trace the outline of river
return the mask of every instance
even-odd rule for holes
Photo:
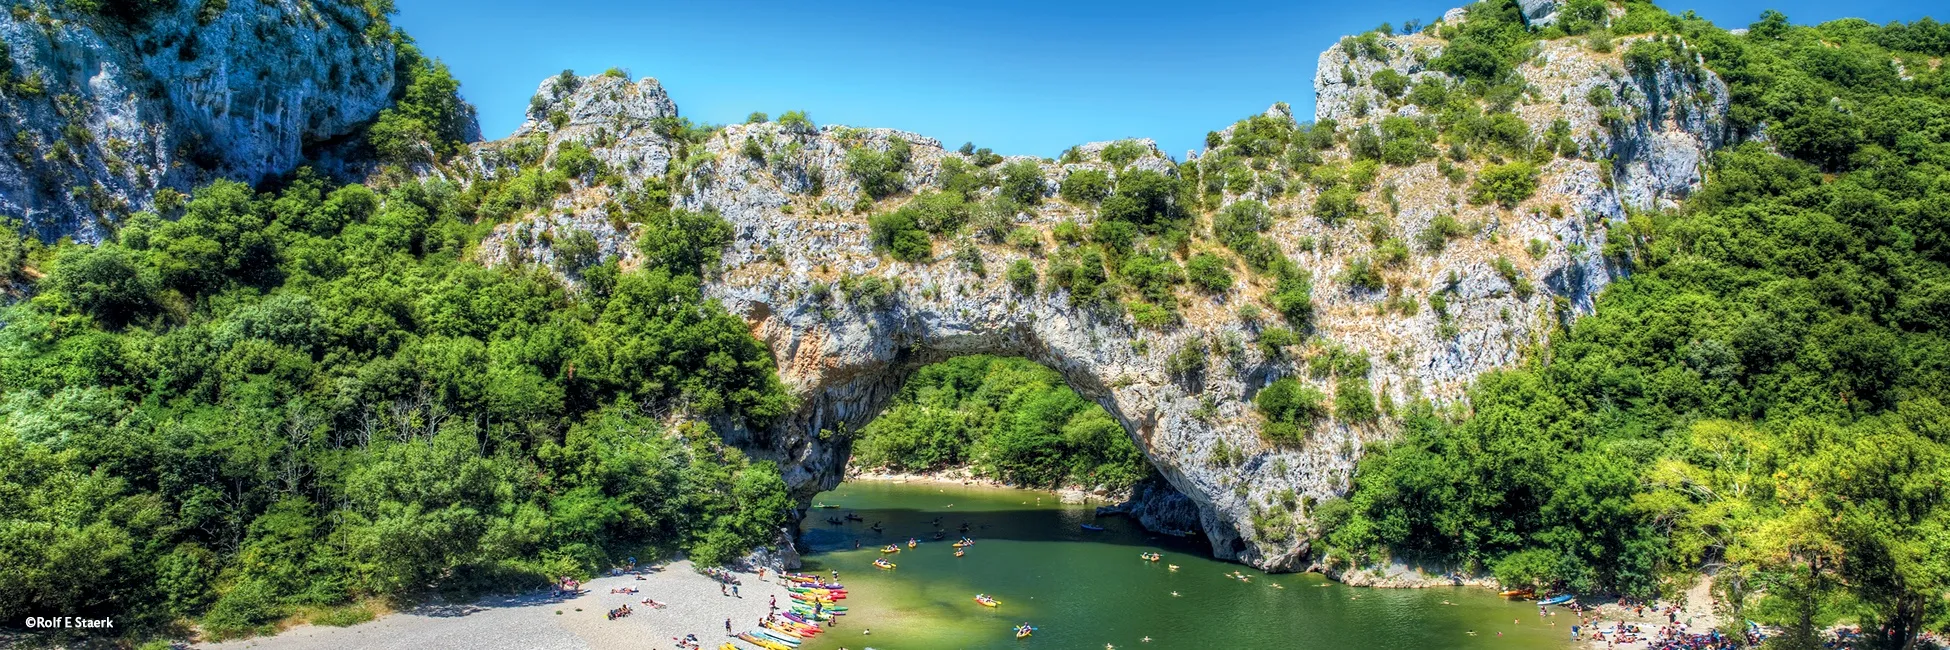
[[[1345,587],[1315,574],[1269,574],[1209,558],[1204,542],[1149,534],[1124,517],[1094,518],[1092,506],[1059,504],[1050,493],[938,483],[855,482],[814,499],[843,508],[813,510],[803,523],[807,571],[839,571],[851,597],[840,603],[852,608],[830,632],[807,642],[802,650],[860,649],[1027,648],[1295,648],[1299,649],[1392,648],[1539,650],[1568,648],[1572,614],[1540,618],[1533,604],[1507,601],[1481,588],[1381,589]],[[951,545],[964,521],[977,543],[958,559]],[[888,571],[872,566],[881,546],[899,541],[902,551],[888,556],[897,566]],[[1018,642],[1010,627],[1026,621],[1038,628],[1031,638]],[[826,518],[857,512],[865,521],[831,525]],[[976,593],[988,593],[1002,603],[993,609],[972,601]],[[933,540],[935,518],[940,518],[947,541]],[[1139,554],[1161,552],[1162,562],[1147,562]],[[886,528],[880,535],[867,529],[876,520]],[[1084,531],[1084,522],[1105,527],[1103,532]],[[910,536],[921,540],[917,549],[905,548]],[[1227,577],[1242,571],[1250,581]]]

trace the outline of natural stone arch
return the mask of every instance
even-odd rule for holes
[[[779,303],[777,294],[714,284],[714,295],[735,313],[741,313],[779,357],[781,376],[801,398],[800,410],[764,431],[742,433],[744,447],[765,450],[781,464],[796,496],[804,500],[841,482],[850,449],[850,435],[878,416],[914,371],[930,363],[970,354],[1019,356],[1051,368],[1081,395],[1102,405],[1126,430],[1159,473],[1198,506],[1202,528],[1218,557],[1240,560],[1271,569],[1304,569],[1306,531],[1293,528],[1281,539],[1262,539],[1252,531],[1253,499],[1290,489],[1301,498],[1330,499],[1346,484],[1359,443],[1354,430],[1329,426],[1304,446],[1270,446],[1258,441],[1249,399],[1258,388],[1281,371],[1257,355],[1212,359],[1200,382],[1167,377],[1160,359],[1184,345],[1208,346],[1210,337],[1232,335],[1248,341],[1252,335],[1234,320],[1207,328],[1184,326],[1168,331],[1137,330],[1125,318],[1073,305],[1065,292],[1025,296],[1000,283],[939,264],[901,269],[902,284],[882,307],[854,307],[835,296],[822,303],[805,298]],[[926,288],[947,283],[977,283],[973,292],[950,299]],[[1244,460],[1234,466],[1213,461],[1220,444],[1237,450]]]
[[[1077,169],[1095,169],[1114,179],[1138,169],[1176,176],[1181,168],[1147,141],[1144,156],[1112,164],[1098,155],[1109,143],[1081,144],[1060,162],[1017,156],[1042,173],[1043,200],[982,229],[934,237],[932,259],[912,263],[889,260],[871,246],[867,214],[884,212],[942,184],[949,160],[978,164],[922,135],[891,130],[770,122],[727,126],[702,140],[683,142],[665,135],[676,108],[657,81],[594,76],[562,95],[544,81],[539,108],[510,140],[481,145],[459,163],[484,178],[513,172],[507,143],[586,143],[620,180],[582,186],[544,211],[498,227],[476,252],[483,263],[554,263],[548,232],[570,228],[593,233],[602,254],[619,256],[625,269],[642,263],[633,243],[640,227],[618,214],[619,200],[655,179],[671,179],[674,208],[716,212],[734,227],[734,238],[702,285],[773,350],[781,377],[801,401],[800,410],[759,432],[720,427],[752,454],[778,460],[794,493],[805,499],[841,478],[849,441],[819,436],[821,430],[855,430],[876,415],[910,372],[929,361],[975,352],[1023,356],[1053,369],[1120,421],[1159,472],[1194,504],[1216,555],[1275,570],[1304,569],[1312,523],[1304,506],[1344,493],[1365,441],[1386,438],[1398,424],[1389,416],[1357,427],[1329,419],[1314,424],[1301,444],[1267,445],[1249,399],[1275,377],[1303,375],[1307,362],[1257,350],[1258,325],[1238,310],[1263,303],[1274,281],[1207,236],[1190,246],[1231,260],[1239,280],[1217,296],[1181,287],[1170,296],[1180,321],[1158,330],[1137,328],[1128,316],[1082,307],[1065,291],[1044,285],[1024,294],[1002,280],[1005,268],[1024,260],[1047,275],[1056,226],[1068,220],[1089,228],[1099,210],[1058,199],[1058,185]],[[1380,253],[1375,236],[1309,213],[1320,189],[1291,185],[1270,195],[1226,189],[1187,219],[1190,229],[1209,233],[1209,212],[1239,201],[1265,201],[1277,216],[1263,235],[1315,283],[1308,355],[1333,345],[1369,359],[1368,382],[1394,404],[1457,402],[1480,373],[1512,365],[1562,323],[1593,308],[1593,298],[1619,271],[1604,256],[1608,220],[1682,196],[1698,182],[1697,160],[1724,141],[1725,86],[1710,74],[1682,76],[1669,68],[1634,82],[1629,125],[1600,130],[1598,109],[1580,102],[1528,106],[1521,115],[1535,133],[1564,117],[1592,153],[1618,156],[1609,172],[1592,158],[1560,158],[1540,166],[1539,192],[1516,209],[1463,203],[1434,161],[1380,168],[1364,200],[1399,243],[1419,241],[1440,216],[1473,222],[1475,231],[1395,262],[1386,292],[1338,280],[1355,263]],[[1337,46],[1321,56],[1317,113],[1353,130],[1385,116],[1348,114],[1354,97],[1374,97],[1375,89],[1327,75],[1351,65],[1359,81],[1384,64],[1411,76],[1440,74],[1410,67],[1420,57],[1354,60]],[[1552,42],[1525,78],[1571,98],[1608,79],[1605,62],[1571,42]],[[866,197],[846,167],[850,149],[907,152],[893,197]],[[1165,376],[1171,352],[1236,340],[1239,354],[1209,354],[1201,383]],[[877,301],[855,301],[831,287],[861,280],[899,283]],[[1395,51],[1435,51],[1427,35],[1388,38]],[[1003,245],[997,232],[1014,228],[1035,235],[1036,247]],[[1700,104],[1684,113],[1651,110],[1688,96]],[[1337,386],[1332,378],[1300,376],[1331,394]],[[973,189],[971,201],[994,197],[999,189]],[[1343,162],[1350,154],[1342,146],[1321,155]],[[538,117],[559,112],[570,118],[559,125]],[[1291,120],[1282,105],[1266,117]]]

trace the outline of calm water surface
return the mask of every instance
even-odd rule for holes
[[[1560,650],[1569,647],[1570,614],[1540,619],[1534,605],[1507,601],[1486,590],[1469,588],[1367,589],[1340,586],[1313,574],[1269,574],[1207,558],[1207,545],[1148,533],[1122,517],[1093,518],[1093,507],[1060,505],[1047,493],[926,483],[848,483],[815,499],[843,509],[813,511],[804,522],[807,570],[839,571],[851,597],[840,603],[852,609],[831,632],[806,642],[802,650],[862,649],[899,650],[963,648],[1103,648],[1107,644],[1130,650],[1181,648],[1381,649],[1386,648]],[[957,559],[950,544],[964,521],[977,544]],[[872,566],[881,546],[900,541],[902,552],[888,556],[898,567],[885,571]],[[1031,638],[1017,641],[1010,627],[1026,621],[1039,628]],[[857,512],[865,521],[831,525],[826,518]],[[999,608],[983,607],[971,599],[982,592],[1001,600]],[[1142,552],[1161,552],[1163,560],[1154,564],[1138,558]],[[1085,532],[1081,523],[1102,525],[1105,532]],[[1237,570],[1249,575],[1250,582],[1226,577]],[[867,528],[877,520],[886,530],[878,535]],[[915,550],[904,547],[910,536],[922,542]],[[948,533],[945,542],[932,539],[936,529]]]

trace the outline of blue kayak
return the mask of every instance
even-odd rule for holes
[[[1558,605],[1565,604],[1571,602],[1575,597],[1569,594],[1565,594],[1547,599],[1538,601],[1539,606]]]
[[[1088,531],[1105,531],[1106,529],[1102,527],[1089,524],[1081,524],[1081,529]]]

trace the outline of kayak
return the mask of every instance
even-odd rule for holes
[[[1104,527],[1087,524],[1081,524],[1081,529],[1088,531],[1103,531],[1107,530]]]
[[[1559,605],[1566,604],[1574,600],[1575,596],[1566,594],[1538,601],[1538,605]]]
[[[770,621],[766,621],[760,626],[764,629],[778,635],[784,635],[784,637],[794,639],[802,639],[810,635],[781,624]]]
[[[1508,598],[1525,598],[1530,597],[1534,593],[1532,589],[1516,589],[1514,590],[1506,590],[1499,593],[1500,596]]]
[[[814,506],[815,508],[824,509],[836,509],[840,507],[839,505],[833,504],[816,503]]]
[[[974,597],[976,603],[989,607],[998,607],[1000,602],[992,598],[985,598],[981,596]]]
[[[847,611],[848,607],[821,600],[818,601],[821,611],[843,612]],[[790,603],[792,607],[802,607],[811,610],[814,606],[814,601],[800,600],[795,600]]]
[[[954,552],[954,557],[961,557],[965,555],[965,551],[959,549]]]
[[[1029,637],[1036,628],[1029,626],[1020,626],[1015,628],[1016,638],[1020,639]]]
[[[761,628],[752,632],[756,637],[772,642],[776,647],[787,648],[797,648],[802,642],[797,639],[791,638],[774,631]]]
[[[884,569],[892,569],[896,567],[895,563],[888,562],[883,558],[873,562],[874,566]]]
[[[758,647],[768,650],[790,650],[790,646],[747,632],[745,633],[740,633],[736,638]]]
[[[800,645],[801,641],[795,638],[789,637],[775,631],[761,627],[753,630],[749,633],[760,639],[767,640],[780,647],[791,647],[795,648]]]

